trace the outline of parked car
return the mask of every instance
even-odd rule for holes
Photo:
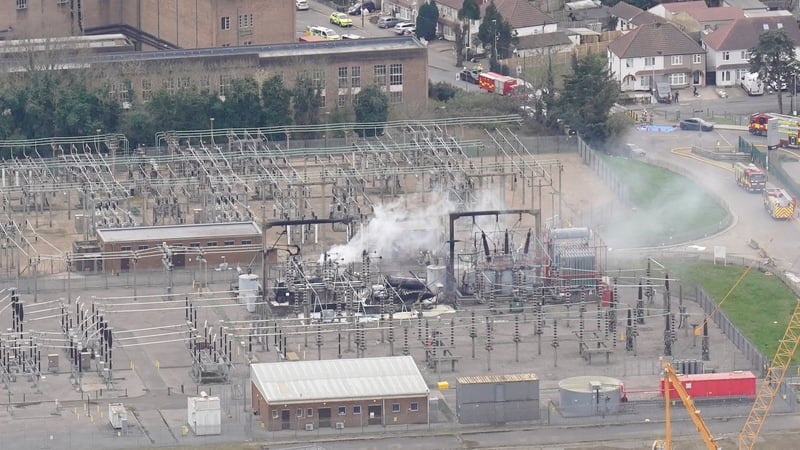
[[[353,34],[344,34],[340,37],[345,40],[351,39],[363,39],[363,37],[359,35]]]
[[[305,32],[305,36],[319,36],[327,40],[341,40],[341,36],[338,35],[335,31],[331,29],[326,27],[316,26],[308,26]]]
[[[680,128],[683,130],[692,130],[709,131],[713,131],[714,127],[713,123],[706,121],[700,118],[689,118],[681,121],[680,124]]]
[[[309,8],[309,6],[307,0],[296,0],[296,9],[299,10],[308,10]]]
[[[464,69],[457,74],[457,80],[467,82],[471,84],[478,84],[479,76],[481,71],[476,69],[468,70],[470,69]]]
[[[396,34],[401,35],[405,34],[407,30],[415,29],[415,25],[414,23],[406,22],[399,22],[401,23],[397,23],[394,27],[394,30]]]
[[[335,12],[331,14],[329,19],[331,24],[337,25],[341,27],[352,27],[353,23],[352,19],[343,13]]]
[[[366,9],[370,13],[374,12],[376,8],[374,2],[370,0],[360,3],[356,3],[350,6],[347,12],[350,15],[355,15],[357,16],[362,14],[362,10]]]
[[[391,28],[400,23],[400,19],[399,19],[395,17],[383,16],[385,17],[382,17],[378,20],[377,25],[380,28]]]

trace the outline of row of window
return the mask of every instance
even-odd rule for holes
[[[669,75],[669,82],[671,86],[683,86],[688,84],[687,77],[687,73],[681,72],[683,73],[674,73]],[[640,87],[645,88],[650,88],[654,87],[653,80],[653,76],[643,76],[639,79]]]
[[[743,49],[740,53],[740,59],[742,60],[749,61],[750,55],[749,56],[749,51]],[[723,51],[722,54],[722,60],[725,61],[729,61],[731,58],[731,52],[729,51]]]
[[[238,17],[238,30],[247,30],[253,28],[254,24],[253,14],[239,14]],[[220,19],[220,24],[221,30],[231,30],[231,20],[230,16],[222,16]]]
[[[227,246],[231,246],[236,245],[236,241],[232,240],[223,241],[223,245]],[[189,247],[193,248],[197,248],[201,247],[201,243],[197,242],[189,243]],[[131,251],[133,247],[129,246],[121,246],[119,251]],[[214,247],[218,246],[218,242],[212,241],[205,244],[209,247]],[[251,245],[253,241],[249,240],[242,240],[240,245]],[[146,250],[150,247],[146,245],[139,245],[136,250]]]
[[[671,65],[683,65],[683,55],[671,55]],[[644,67],[654,67],[656,64],[656,57],[644,57]],[[702,54],[693,54],[692,57],[692,64],[702,64]],[[634,63],[634,60],[629,58],[630,59],[626,59],[626,67],[633,67]]]
[[[296,413],[296,418],[301,418],[305,417],[310,418],[314,418],[314,408],[305,408],[305,414],[303,408],[297,408]],[[336,409],[339,416],[343,416],[347,415],[347,406],[340,406]],[[410,402],[409,411],[414,412],[419,411],[419,402]],[[400,413],[400,403],[391,403],[391,413]],[[359,404],[352,407],[352,415],[361,415],[362,408]],[[279,410],[272,410],[272,418],[276,420],[280,418],[280,414]]]
[[[189,89],[197,84],[200,90],[210,90],[211,86],[210,75],[199,76],[196,82],[192,77],[186,76],[162,78],[160,88],[170,94],[174,94],[180,90]],[[402,86],[404,79],[403,64],[398,63],[388,65],[388,80],[387,76],[387,65],[373,65],[374,83],[380,86],[386,86],[388,81],[389,86]],[[362,87],[362,68],[358,66],[338,67],[338,87],[342,89]],[[107,86],[112,97],[121,102],[130,102],[131,83],[127,80],[122,81],[110,82]],[[297,78],[310,79],[314,88],[324,92],[326,88],[326,73],[324,69],[297,71]],[[219,75],[218,93],[222,96],[226,96],[232,85],[233,79],[231,75]],[[141,86],[142,100],[147,101],[151,100],[154,94],[152,79],[142,79]],[[391,92],[389,101],[396,103],[402,103],[402,92]],[[342,106],[341,99],[336,103]]]

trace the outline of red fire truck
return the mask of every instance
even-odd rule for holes
[[[735,183],[749,192],[761,192],[765,188],[766,180],[766,173],[753,164],[745,164],[741,162],[737,162],[734,167]]]
[[[772,113],[755,113],[750,116],[750,123],[748,129],[751,134],[761,136],[767,136],[768,121],[773,118],[780,119],[779,124],[783,126],[793,126],[797,127],[800,122],[800,118],[791,116]]]
[[[517,79],[512,77],[506,76],[492,72],[480,72],[478,82],[479,87],[491,93],[495,93],[501,95],[510,95],[513,91],[517,84]]]

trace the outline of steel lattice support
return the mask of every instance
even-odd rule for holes
[[[800,301],[798,301],[783,337],[780,341],[771,365],[768,369],[766,375],[759,388],[755,402],[739,435],[739,449],[749,450],[753,448],[768,415],[777,396],[789,366],[800,342]]]

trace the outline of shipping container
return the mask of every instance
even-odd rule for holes
[[[752,372],[746,371],[736,371],[732,372],[686,375],[678,375],[679,379],[689,395],[692,399],[707,398],[730,397],[754,397],[756,394],[756,377]],[[671,398],[678,398],[675,388],[671,386],[670,393]],[[664,395],[664,381],[662,377],[660,384],[660,393],[663,398]]]

